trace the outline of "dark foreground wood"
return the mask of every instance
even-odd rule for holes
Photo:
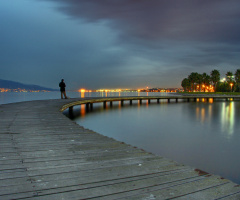
[[[71,199],[144,199],[148,200],[159,199],[185,199],[189,200],[194,199],[227,199],[235,200],[240,199],[240,189],[239,185],[215,175],[208,174],[204,172],[146,152],[142,150],[101,135],[78,125],[62,114],[61,109],[71,107],[63,105],[71,105],[83,99],[68,99],[66,100],[55,100],[37,101],[0,105],[0,199],[41,199],[48,200]]]

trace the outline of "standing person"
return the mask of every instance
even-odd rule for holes
[[[67,98],[65,89],[66,85],[64,82],[64,80],[63,78],[59,84],[60,89],[61,93],[61,99],[63,99],[63,94],[66,100]]]

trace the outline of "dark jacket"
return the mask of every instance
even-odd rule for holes
[[[65,91],[65,89],[66,85],[63,81],[59,83],[60,91]]]

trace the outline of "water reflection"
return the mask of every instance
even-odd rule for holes
[[[209,123],[211,123],[212,119],[213,111],[213,107],[210,101],[208,112],[209,118]]]
[[[209,103],[213,103],[213,98],[209,98],[208,102],[209,100]]]
[[[213,101],[210,99],[207,101],[197,99],[197,102],[192,104],[195,108],[195,113],[194,111],[195,118],[192,118],[192,106],[187,107],[185,111],[184,112],[188,114],[190,118],[194,119],[202,124],[206,124],[211,125],[212,121],[216,121],[218,119],[222,119],[218,122],[221,127],[221,132],[227,137],[229,137],[234,134],[235,128],[235,102],[215,102],[213,105]],[[95,107],[93,111],[87,111],[86,108],[85,104],[80,106],[80,111],[76,112],[76,108],[74,115],[70,118],[75,118],[81,116],[82,118],[85,117],[86,113],[93,112],[93,113],[105,111],[106,112],[110,109],[114,109],[116,105],[118,109],[120,112],[122,108],[123,110],[123,105],[122,106],[121,101],[116,101],[118,102],[112,102],[113,106],[111,106],[107,102],[105,109],[101,104]],[[136,106],[139,111],[143,105],[145,108],[149,108],[150,104],[147,100],[142,101],[142,102],[139,100],[134,103],[134,100],[132,104]],[[167,102],[163,101],[162,101],[158,104],[162,105],[165,104],[169,104]],[[128,102],[124,101],[126,102],[124,105],[128,107],[130,106]],[[156,102],[152,101],[151,100],[151,104],[156,104]]]
[[[149,105],[149,101],[146,101],[146,107],[150,106]]]
[[[84,98],[85,96],[85,92],[80,92],[81,94],[81,98]]]
[[[83,118],[86,114],[86,108],[85,104],[82,104],[80,107],[80,113]]]
[[[121,102],[119,100],[118,104],[118,108],[121,109],[122,105],[121,107]]]
[[[202,104],[196,106],[196,119],[198,120],[202,123],[204,123],[207,118],[206,113],[206,107],[202,107],[201,105]]]
[[[212,103],[210,99],[203,102],[201,98],[199,102],[181,102],[177,103],[173,102],[161,101],[159,104],[152,100],[150,105],[145,99],[141,105],[140,101],[134,101],[131,106],[127,100],[123,107],[120,102],[114,102],[112,107],[104,109],[102,104],[94,105],[94,110],[83,114],[80,118],[75,119],[76,122],[85,127],[105,135],[138,147],[154,153],[203,170],[211,173],[218,174],[235,182],[240,183],[240,161],[239,157],[240,147],[240,135],[238,132],[240,126],[237,122],[240,118],[240,114],[234,110],[240,109],[240,102],[216,102]]]
[[[221,122],[222,128],[222,132],[226,132],[229,137],[231,137],[231,136],[234,132],[234,125],[235,121],[234,114],[235,110],[234,112],[234,102],[223,102],[222,105]]]
[[[201,103],[196,105],[195,112],[196,120],[200,121],[202,123],[206,123],[206,121],[209,125],[213,119],[216,119],[220,118],[222,120],[218,123],[221,125],[221,132],[225,134],[226,134],[227,137],[231,136],[234,132],[235,122],[235,102],[215,102],[215,104],[213,104],[210,100],[208,104],[207,102],[203,104]]]
[[[201,122],[203,123],[205,121],[206,117],[205,108],[202,108],[201,111]]]

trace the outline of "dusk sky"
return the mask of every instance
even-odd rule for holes
[[[88,88],[86,89],[118,88],[169,87],[180,87],[182,79],[188,76],[191,72],[206,73],[210,74],[213,69],[219,70],[223,78],[227,71],[235,73],[236,69],[240,69],[240,0],[235,0],[0,0],[0,79],[10,80],[28,84],[35,84],[47,87],[58,88],[58,84],[63,77],[69,89]]]

